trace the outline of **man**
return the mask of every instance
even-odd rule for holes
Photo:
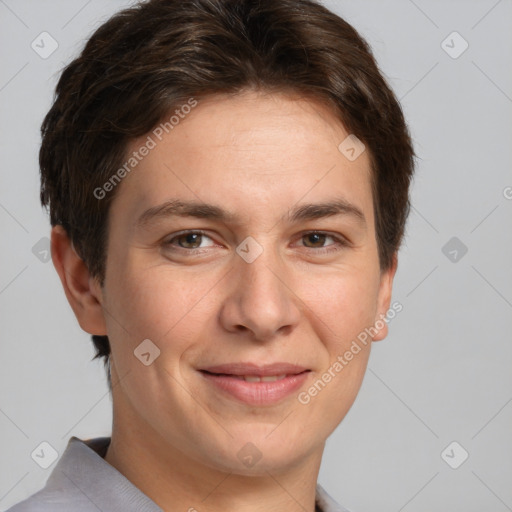
[[[343,511],[316,482],[326,441],[353,404],[365,372],[372,342],[385,338],[397,257],[409,208],[408,190],[413,171],[413,149],[400,106],[379,71],[367,45],[350,25],[312,0],[152,0],[118,13],[96,31],[79,57],[62,72],[54,104],[44,121],[40,161],[42,177],[41,200],[51,210],[53,262],[80,326],[93,337],[98,357],[105,357],[113,403],[112,438],[72,439],[43,489],[11,510],[17,512],[32,510],[261,511]]]

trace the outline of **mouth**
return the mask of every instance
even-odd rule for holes
[[[198,370],[205,380],[214,386],[214,389],[222,395],[250,405],[270,405],[278,403],[302,386],[311,370],[301,366],[284,363],[275,363],[261,366],[251,363],[233,363],[202,368]]]
[[[264,376],[254,375],[244,375],[222,374],[213,373],[206,371],[204,372],[213,376],[221,376],[234,378],[239,380],[243,380],[246,382],[274,382],[280,380],[282,380],[288,376],[287,374],[277,375]]]

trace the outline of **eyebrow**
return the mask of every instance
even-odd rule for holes
[[[143,228],[152,222],[162,219],[176,216],[181,217],[190,217],[215,220],[226,223],[235,223],[239,220],[237,215],[219,206],[196,201],[175,200],[167,201],[159,205],[149,208],[140,215],[135,224],[136,228]],[[297,206],[288,212],[288,222],[293,224],[303,221],[315,220],[340,215],[353,217],[362,227],[366,227],[366,219],[361,209],[344,199],[340,198],[325,202],[304,204]]]

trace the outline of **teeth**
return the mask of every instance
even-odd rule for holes
[[[287,374],[278,375],[270,376],[261,376],[263,377],[252,375],[244,376],[240,375],[224,374],[217,374],[219,375],[228,376],[232,378],[235,378],[239,380],[244,380],[247,382],[274,382],[286,378]]]
[[[275,381],[284,379],[286,377],[286,373],[282,375],[272,376],[265,376],[261,377],[257,376],[243,376],[243,379],[247,382],[273,382]]]
[[[246,382],[260,382],[260,377],[256,376],[245,376],[243,377]]]
[[[264,382],[271,382],[283,379],[286,377],[286,374],[282,374],[284,375],[272,376],[266,376],[261,378],[261,381]]]

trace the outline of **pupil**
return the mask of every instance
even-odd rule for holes
[[[316,238],[316,243],[314,240],[313,244],[318,243],[318,237],[322,237],[326,235],[318,234],[311,234],[309,235],[310,239],[312,238]]]
[[[190,233],[186,235],[185,234],[186,240],[186,244],[190,244],[188,243],[194,244],[194,241],[190,242],[190,237],[196,237],[200,236],[200,234],[194,233]]]

